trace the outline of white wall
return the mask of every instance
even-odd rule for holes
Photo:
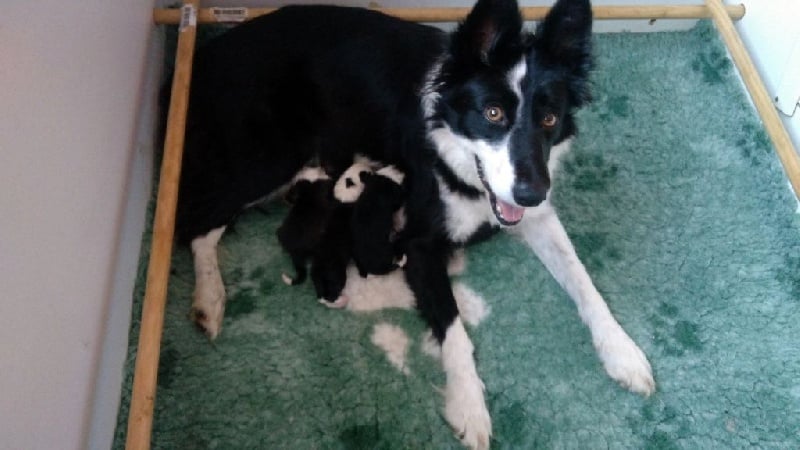
[[[789,87],[791,80],[794,87],[798,86],[798,79],[790,80],[786,77],[796,77],[800,66],[800,54],[798,47],[800,43],[800,3],[796,0],[772,0],[768,1],[747,1],[745,18],[735,24],[773,100],[779,93],[778,87]],[[795,108],[793,112],[788,105],[797,101],[795,96],[793,102],[784,101],[784,112],[778,112],[791,137],[796,150],[800,152],[800,108]],[[794,89],[794,96],[799,93]]]
[[[150,139],[137,140],[136,131],[145,125],[136,117],[142,103],[146,56],[151,30],[152,1],[130,0],[69,2],[50,0],[3,0],[0,23],[0,293],[0,449],[49,449],[108,448],[111,429],[89,441],[92,406],[115,415],[120,383],[111,390],[94,387],[109,386],[107,380],[120,377],[125,344],[115,361],[105,360],[103,379],[96,385],[108,320],[122,315],[122,332],[126,337],[132,281],[135,270],[149,180]]]
[[[0,293],[0,449],[48,449],[109,448],[115,423],[130,315],[131,294],[152,173],[154,101],[158,81],[161,41],[150,20],[153,1],[130,0],[69,2],[50,0],[4,0],[0,22]],[[770,15],[759,13],[761,2],[748,2],[748,16],[739,26],[758,63],[781,43],[781,36],[768,35]],[[597,30],[632,29],[642,31],[690,27],[694,21],[660,21],[655,24],[623,22],[597,24]],[[429,6],[432,2],[419,0],[380,0],[381,6]],[[280,2],[219,0],[216,5],[276,4]],[[468,6],[472,0],[442,0],[439,5]],[[526,0],[523,5],[547,5],[550,0]],[[367,0],[335,1],[366,6]],[[796,143],[800,113],[793,119]],[[619,4],[625,1],[598,0],[594,3]],[[664,0],[641,0],[634,3],[660,3]],[[700,3],[692,0],[674,0],[683,3]]]

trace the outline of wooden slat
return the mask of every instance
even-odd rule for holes
[[[631,6],[607,6],[602,5],[593,7],[594,19],[681,19],[710,18],[711,14],[706,6],[700,5],[653,5]],[[371,8],[384,13],[410,21],[435,23],[442,22],[455,22],[464,18],[471,9],[464,7],[450,7],[430,8]],[[158,8],[153,11],[154,22],[158,24],[177,24],[180,19],[180,11],[173,8]],[[544,18],[550,7],[522,7],[522,12],[525,20],[538,20]],[[725,6],[725,10],[731,19],[738,20],[744,16],[745,8],[742,4]],[[198,23],[218,23],[212,8],[204,8],[199,11]],[[273,12],[277,8],[242,8],[246,13],[246,20]]]
[[[133,384],[126,440],[126,448],[130,450],[144,450],[150,448],[158,366],[173,242],[176,210],[192,65],[196,36],[196,26],[186,22],[179,34],[175,68],[170,103],[153,228],[152,245],[147,274]],[[198,9],[199,0],[186,0],[183,7]]]
[[[734,26],[727,14],[720,0],[706,0],[706,4],[711,12],[715,23],[747,88],[773,144],[796,195],[800,195],[800,159],[784,126],[757,70]]]

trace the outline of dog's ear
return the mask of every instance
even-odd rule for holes
[[[592,12],[589,0],[558,0],[541,23],[537,27],[535,35],[535,49],[549,61],[568,66],[572,70],[585,70],[587,73],[591,66],[591,44]]]
[[[496,64],[513,64],[518,57],[521,44],[522,18],[516,0],[479,0],[463,22],[458,27],[451,42],[451,53],[453,57],[462,62],[476,63],[487,66],[492,66]]]
[[[593,64],[591,53],[592,10],[589,0],[558,0],[545,18],[538,26],[532,41],[532,51],[536,53],[535,57],[548,65],[553,65],[563,67],[568,71],[568,79],[571,104],[574,108],[580,106],[591,100],[588,77]]]

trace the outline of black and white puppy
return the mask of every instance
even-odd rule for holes
[[[333,208],[327,219],[324,231],[313,253],[311,272],[311,277],[320,303],[333,308],[342,308],[346,306],[348,300],[346,296],[342,295],[347,279],[347,268],[352,259],[353,251],[353,237],[351,233],[351,219],[353,215],[355,202],[359,199],[364,189],[361,179],[362,175],[371,171],[370,166],[364,163],[357,162],[352,165],[337,179],[333,189],[333,195],[334,203]]]
[[[402,184],[404,175],[391,165],[373,172],[360,172],[360,179],[363,184],[363,191],[354,204],[351,226],[354,262],[361,276],[365,277],[369,274],[384,275],[404,265],[405,257],[402,253],[402,249],[395,246],[396,224],[395,218],[406,201],[405,191]]]
[[[325,6],[292,6],[247,22],[218,37],[196,53],[177,218],[178,235],[191,242],[195,259],[196,281],[193,303],[195,321],[213,338],[220,332],[226,295],[217,264],[216,246],[226,226],[244,209],[281,188],[310,160],[345,161],[341,171],[352,161],[353,149],[368,149],[368,158],[398,167],[406,176],[406,225],[400,236],[408,259],[403,271],[421,312],[441,346],[446,381],[444,415],[464,444],[471,448],[488,448],[492,429],[481,381],[473,357],[473,346],[460,319],[447,272],[447,261],[454,249],[499,230],[508,230],[530,247],[574,301],[608,375],[629,389],[647,395],[656,389],[647,357],[615,320],[578,257],[549,200],[552,173],[577,130],[573,112],[588,101],[592,13],[589,0],[558,0],[533,33],[525,31],[516,0],[479,0],[453,34],[362,9]]]
[[[291,285],[297,285],[303,283],[307,276],[307,263],[315,254],[321,242],[336,204],[333,197],[334,181],[327,176],[322,169],[309,167],[300,172],[284,197],[292,206],[276,232],[276,235],[281,246],[291,259],[297,276],[291,277],[284,273],[282,277],[285,283]]]

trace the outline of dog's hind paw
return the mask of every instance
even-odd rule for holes
[[[219,283],[200,284],[195,291],[192,307],[190,313],[190,318],[207,337],[212,340],[216,338],[221,330],[224,313],[226,299],[224,287],[220,281]]]
[[[222,317],[222,313],[220,313],[218,317],[209,316],[203,309],[193,306],[190,312],[190,319],[193,321],[200,331],[204,333],[210,340],[214,340],[218,335],[221,329]]]
[[[656,388],[651,367],[644,353],[621,328],[616,327],[616,329],[595,340],[595,347],[608,375],[630,391],[648,396],[654,392]]]

